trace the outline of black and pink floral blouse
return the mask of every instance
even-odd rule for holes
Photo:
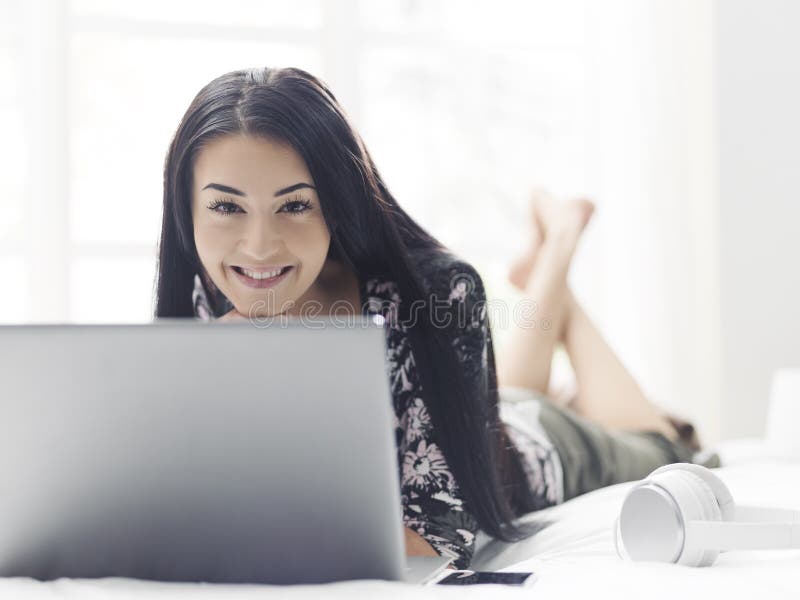
[[[456,568],[467,568],[472,558],[478,524],[468,506],[437,442],[437,435],[422,397],[415,361],[404,325],[396,316],[401,299],[395,282],[379,278],[361,282],[362,314],[381,314],[385,319],[388,367],[395,419],[395,430],[404,525],[418,533],[442,555],[452,557]],[[487,346],[491,343],[482,282],[476,271],[466,262],[443,255],[443,259],[421,265],[427,275],[422,276],[436,298],[446,298],[451,309],[463,308],[462,314],[473,316],[465,321],[454,320],[452,340],[468,377],[479,377],[487,368]],[[561,502],[560,464],[548,442],[507,427],[509,437],[520,452],[526,477],[544,507]],[[196,276],[193,297],[195,316],[202,320],[212,320],[233,308],[228,301],[216,315],[212,314],[201,279]],[[472,310],[479,301],[483,305],[477,310]]]

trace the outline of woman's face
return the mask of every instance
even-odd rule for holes
[[[304,161],[296,151],[288,145],[265,138],[242,135],[229,135],[214,140],[200,150],[194,165],[192,191],[192,211],[195,242],[200,260],[212,281],[243,315],[272,316],[287,311],[293,303],[299,307],[304,298],[314,297],[313,286],[325,263],[330,241],[330,233],[323,216],[314,183]]]

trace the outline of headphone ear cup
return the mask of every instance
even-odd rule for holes
[[[683,528],[684,538],[683,548],[676,563],[688,566],[711,566],[719,554],[718,550],[704,548],[701,541],[692,537],[685,525],[690,521],[698,520],[709,521],[722,521],[722,514],[715,493],[703,478],[688,470],[674,469],[657,473],[648,478],[653,483],[662,487],[675,501],[678,507]]]
[[[679,502],[681,496],[686,494],[674,489],[675,485],[670,485],[670,477],[653,477],[642,480],[629,490],[624,499],[615,526],[615,542],[619,556],[632,561],[649,561],[677,563],[683,554],[685,546],[685,537],[683,511]]]
[[[715,496],[722,515],[722,519],[726,521],[734,521],[735,503],[732,495],[726,484],[710,469],[701,465],[690,463],[672,463],[655,469],[648,477],[649,478],[663,472],[679,470],[689,472],[703,479],[713,492]]]

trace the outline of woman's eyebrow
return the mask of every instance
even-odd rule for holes
[[[245,193],[235,188],[228,186],[220,184],[214,183],[210,183],[200,190],[202,191],[208,189],[215,189],[222,192],[240,196],[245,197],[246,195]]]
[[[316,189],[315,187],[307,183],[300,182],[287,187],[277,191],[274,195],[276,197],[295,191],[299,189],[307,188],[312,189]]]
[[[200,190],[202,191],[209,189],[215,189],[222,192],[240,196],[246,197],[245,193],[235,188],[226,185],[215,183],[210,183]],[[315,187],[307,183],[301,182],[279,190],[273,195],[277,197],[303,188],[316,189]]]

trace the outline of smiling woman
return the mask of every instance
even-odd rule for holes
[[[327,312],[347,301],[356,313],[379,313],[387,318],[387,356],[394,405],[403,512],[408,552],[418,554],[438,553],[452,557],[458,568],[469,564],[478,527],[501,540],[516,540],[530,533],[512,522],[516,515],[542,505],[541,489],[531,490],[499,420],[494,360],[482,281],[472,266],[456,257],[405,213],[389,192],[364,145],[329,89],[321,81],[299,69],[261,69],[234,71],[212,81],[199,92],[185,114],[172,141],[165,164],[163,221],[159,248],[156,317],[240,318],[244,315],[292,314],[310,304]],[[420,306],[450,311],[445,324]],[[552,488],[543,492],[552,500]]]
[[[395,436],[407,550],[410,554],[443,554],[461,569],[470,565],[478,529],[505,541],[519,540],[535,531],[514,518],[603,486],[642,477],[664,463],[693,460],[699,446],[689,422],[680,427],[648,400],[574,300],[566,283],[572,257],[593,206],[581,198],[559,206],[543,199],[532,206],[539,242],[514,270],[512,280],[541,304],[553,327],[519,323],[514,360],[503,363],[503,383],[524,390],[524,402],[498,404],[498,384],[484,286],[477,271],[446,248],[408,216],[388,190],[365,147],[329,89],[312,75],[297,69],[233,71],[211,82],[197,94],[177,130],[166,158],[162,233],[159,247],[157,317],[192,317],[223,320],[304,313],[307,307],[338,317],[343,302],[351,313],[384,316],[388,373],[395,417]],[[581,389],[571,412],[544,399],[554,344],[564,342]]]
[[[166,159],[163,220],[159,251],[156,316],[227,320],[251,317],[304,314],[307,307],[338,317],[343,302],[351,313],[385,317],[386,359],[395,418],[395,436],[407,550],[410,554],[442,554],[460,569],[470,565],[478,529],[504,541],[519,540],[535,531],[515,518],[597,488],[642,477],[661,464],[692,460],[700,445],[692,436],[693,426],[668,419],[647,399],[575,301],[566,283],[571,258],[592,210],[591,202],[578,199],[559,207],[543,199],[533,205],[539,242],[514,270],[512,280],[538,301],[550,320],[538,328],[521,323],[516,335],[515,360],[503,364],[503,385],[523,389],[525,402],[498,402],[498,383],[484,287],[480,275],[410,218],[388,190],[365,147],[327,86],[301,69],[262,69],[234,71],[209,82],[193,100],[174,136]],[[572,411],[554,406],[545,397],[554,344],[563,342],[573,364],[580,391]]]

